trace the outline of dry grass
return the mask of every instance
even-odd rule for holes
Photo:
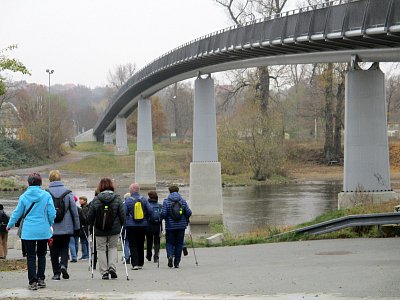
[[[26,261],[25,259],[1,259],[0,262],[0,272],[9,271],[25,271],[27,270],[27,266]]]

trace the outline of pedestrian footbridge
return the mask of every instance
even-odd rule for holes
[[[244,24],[223,29],[181,45],[151,62],[131,77],[114,96],[95,126],[93,133],[97,139],[113,143],[112,133],[116,131],[116,154],[126,154],[128,150],[125,118],[138,108],[137,149],[135,167],[136,181],[145,185],[155,185],[155,161],[152,145],[150,96],[172,83],[195,77],[195,98],[193,144],[193,160],[190,173],[190,201],[200,220],[220,219],[222,214],[221,178],[217,150],[214,88],[211,73],[241,68],[276,65],[333,62],[353,62],[346,79],[345,155],[343,197],[342,206],[348,205],[345,194],[352,194],[361,187],[367,192],[379,194],[379,198],[394,197],[390,182],[386,121],[384,75],[379,69],[378,62],[400,62],[400,0],[374,0],[344,1],[339,0],[283,13]],[[357,61],[376,62],[370,70],[358,69]],[[212,200],[205,204],[203,196],[205,185]],[[206,78],[200,77],[206,73]]]

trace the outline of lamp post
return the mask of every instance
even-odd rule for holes
[[[51,148],[51,132],[50,115],[50,82],[51,74],[55,73],[54,72],[54,70],[46,69],[46,73],[47,72],[49,77],[48,94],[48,155],[50,158]]]

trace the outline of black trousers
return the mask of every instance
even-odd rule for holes
[[[134,266],[143,266],[144,264],[144,244],[146,231],[146,227],[144,226],[127,226],[126,228],[127,236],[129,243],[130,252],[131,258],[131,265]]]
[[[50,248],[50,253],[52,265],[53,273],[54,275],[61,274],[60,268],[63,266],[66,268],[68,267],[68,255],[69,247],[70,235],[54,235],[53,238],[53,242],[51,247]]]
[[[146,232],[146,258],[149,260],[151,260],[152,255],[152,251],[153,245],[154,243],[154,259],[158,259],[159,258],[160,242],[160,232],[158,231],[156,232]]]
[[[27,256],[27,260],[28,274],[29,284],[31,284],[38,281],[38,279],[44,280],[45,278],[46,259],[47,247],[47,239],[45,240],[22,240],[22,242],[25,246]],[[36,255],[37,257],[37,269],[36,266]]]

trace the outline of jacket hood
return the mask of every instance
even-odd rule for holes
[[[114,192],[106,190],[98,194],[97,197],[99,200],[105,203],[109,203],[114,200],[117,196]]]
[[[29,186],[25,193],[25,194],[32,202],[36,203],[40,201],[42,197],[44,192],[46,192],[39,186]]]
[[[180,194],[178,192],[174,192],[172,193],[168,196],[168,200],[173,201],[180,201],[182,199]]]
[[[152,203],[158,203],[158,200],[156,199],[149,198],[148,201]]]

